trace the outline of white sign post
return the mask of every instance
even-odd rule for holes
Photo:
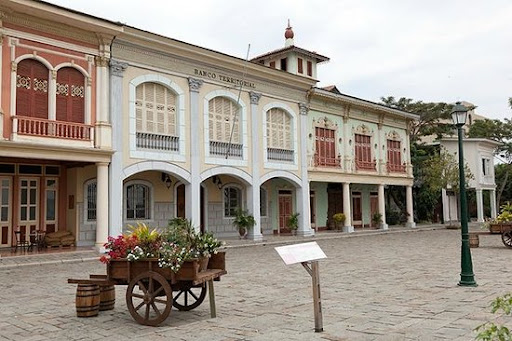
[[[321,304],[319,270],[318,259],[328,258],[315,241],[307,243],[296,244],[278,247],[274,247],[286,265],[301,263],[312,278],[315,326],[315,332],[323,332],[323,322]]]

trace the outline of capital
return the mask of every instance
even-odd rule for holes
[[[258,104],[260,99],[262,95],[261,93],[251,92],[253,91],[249,92],[250,99],[250,103],[253,104],[257,105]]]
[[[304,103],[299,103],[299,111],[301,115],[307,115],[308,111],[309,111],[309,107]]]
[[[190,77],[188,79],[190,92],[191,91],[194,92],[199,92],[200,87],[202,86],[203,82],[202,80]]]
[[[123,77],[123,73],[126,69],[128,66],[128,64],[114,60],[110,60],[110,66],[111,74],[119,77]]]
[[[95,58],[95,62],[97,66],[102,67],[107,67],[108,65],[108,58],[104,56],[96,56]]]

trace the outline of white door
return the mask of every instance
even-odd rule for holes
[[[20,184],[18,226],[20,232],[21,230],[21,239],[28,241],[30,233],[38,229],[39,223],[38,219],[39,215],[39,179],[37,178],[22,177],[19,182]]]

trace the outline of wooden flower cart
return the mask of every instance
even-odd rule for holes
[[[227,273],[225,269],[225,252],[219,252],[211,257],[207,267],[202,268],[199,260],[186,261],[178,272],[174,273],[171,269],[158,267],[158,259],[145,259],[130,262],[126,259],[112,259],[107,265],[107,275],[91,275],[91,279],[68,279],[68,283],[78,284],[76,302],[78,316],[95,316],[102,307],[106,307],[107,303],[102,304],[100,292],[108,292],[101,288],[111,288],[115,285],[128,285],[126,292],[126,303],[129,311],[134,320],[143,325],[157,326],[167,319],[173,306],[179,310],[184,311],[192,310],[200,305],[205,298],[208,285],[211,317],[216,317],[213,281],[220,280],[221,276]],[[104,300],[112,301],[112,297],[105,295]],[[113,304],[108,303],[109,307],[113,308]]]
[[[512,248],[512,223],[494,223],[489,226],[489,231],[470,232],[470,247],[478,247],[479,243],[479,235],[497,234],[501,234],[501,238],[504,245],[508,247]]]

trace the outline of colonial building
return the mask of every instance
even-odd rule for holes
[[[349,232],[355,227],[370,226],[375,212],[380,214],[379,228],[387,228],[384,195],[386,185],[403,186],[407,196],[408,226],[414,226],[412,211],[412,181],[407,126],[413,115],[340,93],[335,87],[316,88],[317,66],[330,58],[294,45],[291,26],[285,30],[285,47],[249,60],[241,59],[131,27],[35,1],[7,1],[2,3],[1,87],[0,202],[1,246],[13,246],[15,230],[24,238],[32,231],[70,230],[75,235],[77,245],[102,246],[108,236],[122,233],[127,226],[141,222],[164,228],[173,217],[186,217],[201,230],[214,232],[219,238],[237,235],[232,223],[236,209],[247,209],[258,223],[248,237],[258,240],[265,234],[289,232],[286,221],[293,212],[300,213],[298,235],[310,236],[320,227],[332,226],[333,213],[345,213],[344,229]]]

